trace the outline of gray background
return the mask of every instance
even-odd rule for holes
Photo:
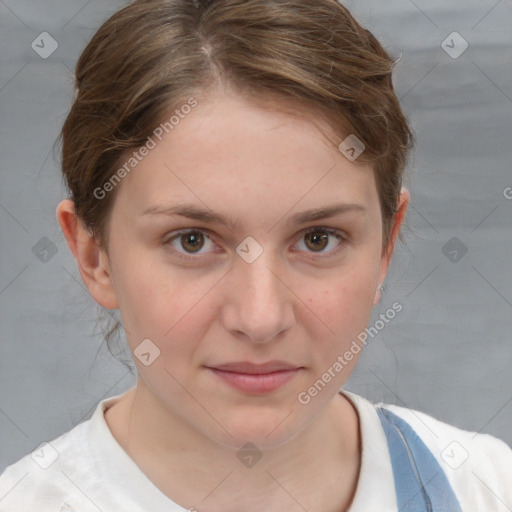
[[[344,1],[361,23],[372,31],[399,62],[395,75],[395,88],[419,141],[405,183],[412,196],[404,233],[407,245],[398,243],[380,306],[374,309],[371,325],[397,301],[405,308],[368,345],[346,388],[372,399],[418,409],[461,428],[496,435],[512,445],[512,333],[512,198],[512,142],[512,2],[508,0],[390,0]],[[0,470],[89,417],[99,400],[122,392],[135,384],[135,376],[109,354],[96,321],[100,310],[85,288],[55,217],[56,204],[67,195],[60,176],[59,155],[51,150],[71,103],[74,65],[83,48],[103,21],[127,2],[119,0],[0,0],[0,157],[1,161],[0,224],[2,254],[0,260]],[[453,59],[440,45],[455,30],[470,44],[461,56]],[[30,45],[45,30],[58,42],[57,51],[43,59]],[[455,38],[446,40],[453,52],[462,46]]]

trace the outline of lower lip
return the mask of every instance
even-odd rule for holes
[[[225,382],[234,388],[245,393],[259,395],[269,393],[276,390],[288,382],[298,373],[300,369],[278,371],[264,374],[245,374],[225,371],[213,368],[207,368],[211,371]]]

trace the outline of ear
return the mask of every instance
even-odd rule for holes
[[[67,199],[59,203],[56,212],[57,219],[65,236],[69,247],[77,262],[80,274],[92,297],[102,306],[108,309],[118,309],[118,304],[114,289],[108,260],[108,256],[104,250],[100,248],[96,240],[92,238],[80,219],[75,214],[74,201]]]
[[[395,221],[392,230],[391,239],[386,248],[384,248],[382,255],[378,281],[378,285],[384,282],[393,254],[396,240],[400,232],[401,227],[405,219],[407,210],[410,200],[410,194],[408,190],[402,187],[398,204],[398,210],[395,217]],[[378,304],[381,298],[381,289],[377,288],[373,301],[372,307]]]

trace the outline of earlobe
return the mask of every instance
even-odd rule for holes
[[[69,247],[75,258],[83,281],[93,298],[102,306],[108,309],[117,309],[118,305],[112,280],[107,256],[104,250],[100,248],[96,240],[92,237],[83,223],[76,215],[73,201],[67,198],[59,204],[56,211],[57,218]]]
[[[383,284],[381,284],[377,289],[372,303],[372,307],[377,305],[380,301],[382,292],[384,288]]]

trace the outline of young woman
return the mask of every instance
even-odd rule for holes
[[[138,370],[136,387],[100,402],[91,418],[9,467],[0,478],[0,511],[149,511],[252,512],[512,511],[512,451],[502,440],[464,431],[416,411],[390,405],[375,405],[342,389],[358,360],[372,308],[377,304],[410,198],[401,181],[413,137],[394,92],[391,78],[394,62],[371,33],[364,29],[336,0],[220,0],[209,2],[182,0],[137,0],[116,13],[99,29],[77,62],[75,99],[62,131],[62,167],[71,195],[57,207],[57,217],[89,292],[103,308],[120,310],[127,342]]]

